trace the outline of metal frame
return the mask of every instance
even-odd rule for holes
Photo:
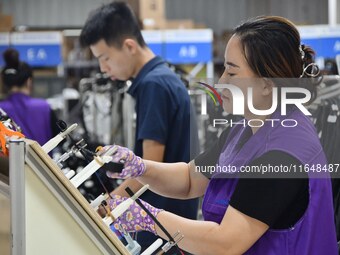
[[[8,199],[10,195],[10,189],[9,185],[6,185],[8,184],[2,182],[1,180],[0,183],[0,193],[7,197]]]
[[[11,232],[12,236],[11,255],[25,255],[27,246],[26,239],[26,209],[25,202],[26,178],[25,179],[26,164],[37,175],[42,182],[58,200],[72,217],[79,225],[90,239],[94,242],[101,253],[109,255],[114,254],[122,254],[114,245],[108,237],[104,233],[100,231],[98,227],[88,214],[84,213],[84,209],[80,204],[76,202],[76,199],[63,188],[64,186],[58,182],[57,177],[52,174],[52,172],[48,171],[48,167],[33,149],[26,143],[24,139],[14,139],[9,142],[10,155],[9,159],[10,171],[10,179],[9,192],[6,191],[6,185],[0,185],[0,191],[4,190],[6,194],[10,194],[11,212]]]
[[[115,247],[104,241],[103,237],[98,233],[93,225],[88,219],[89,217],[84,216],[80,211],[81,210],[81,206],[72,202],[71,197],[66,194],[61,189],[53,179],[52,176],[47,173],[43,168],[44,166],[39,162],[36,159],[31,153],[31,150],[26,156],[26,160],[32,169],[34,171],[53,194],[72,216],[81,227],[84,231],[89,237],[91,239],[96,242],[99,249],[105,254],[120,254],[120,253]]]
[[[26,237],[25,224],[26,226],[25,217],[25,172],[24,168],[25,162],[25,142],[22,140],[12,139],[9,143],[9,148],[10,152],[9,159],[9,164],[10,172],[9,170],[10,182],[10,193],[11,215],[11,224],[12,244],[12,248],[11,255],[26,255]]]
[[[189,77],[194,78],[197,76],[197,75],[204,67],[206,64],[206,78],[209,79],[213,79],[214,77],[214,65],[213,61],[211,61],[204,63],[205,62],[201,62],[197,63],[195,67],[190,71],[189,76]]]

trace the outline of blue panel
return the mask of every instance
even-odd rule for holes
[[[185,64],[203,62],[208,62],[212,60],[212,43],[199,43],[191,42],[193,43],[188,42],[184,43],[169,43],[165,42],[165,53],[164,58],[169,62],[175,64]]]
[[[148,44],[147,44],[150,49],[157,55],[163,57],[164,57],[162,46],[164,44],[160,43],[150,43]]]
[[[15,45],[14,47],[20,52],[20,56],[21,60],[26,62],[33,66],[56,66],[62,63],[61,50],[61,46],[59,45]]]
[[[320,38],[302,39],[302,43],[310,46],[314,49],[316,53],[316,57],[335,58],[336,54],[340,54],[340,37],[334,37],[330,38]]]
[[[20,56],[20,60],[26,62],[32,66],[47,67],[57,66],[62,63],[61,49],[61,45],[13,45],[12,47],[19,51]],[[7,49],[7,46],[0,46],[0,54],[2,55],[3,51]],[[4,62],[2,57],[0,61],[0,66],[4,66]]]

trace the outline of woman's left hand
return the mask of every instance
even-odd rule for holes
[[[129,209],[125,212],[113,223],[115,228],[115,229],[119,230],[119,224],[128,232],[132,232],[143,231],[143,230],[151,232],[156,235],[157,235],[155,227],[155,223],[153,219],[135,202],[133,202]],[[116,207],[128,198],[116,195],[108,201],[109,206],[112,211]],[[153,216],[157,217],[158,213],[164,210],[153,207],[145,201],[140,200],[145,207],[153,214]]]
[[[126,179],[130,177],[135,178],[140,176],[143,175],[146,170],[146,167],[144,163],[142,158],[136,155],[129,149],[128,148],[116,145],[112,145],[110,146],[106,146],[99,152],[106,153],[104,152],[112,148],[114,148],[114,152],[111,157],[112,157],[111,161],[115,163],[119,163],[124,165],[124,167],[121,173],[116,173],[109,171],[106,172],[106,175],[111,178],[117,178]]]

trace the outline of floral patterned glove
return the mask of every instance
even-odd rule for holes
[[[119,230],[119,224],[128,232],[132,232],[143,231],[143,230],[151,232],[156,235],[157,235],[155,227],[155,223],[151,217],[135,202],[128,208],[130,209],[125,212],[113,223],[115,228],[115,229]],[[109,200],[108,203],[111,210],[115,208],[121,203],[127,199],[126,197],[122,197],[115,194],[114,198]],[[145,202],[140,200],[147,209],[148,209],[156,218],[159,212],[164,210],[156,208]]]
[[[108,171],[106,173],[108,177],[113,178],[120,178],[125,179],[131,177],[135,178],[136,177],[143,175],[146,170],[146,167],[142,159],[134,154],[132,151],[125,147],[122,147],[117,145],[113,145],[116,150],[112,156],[112,162],[124,164],[124,167],[121,173],[116,173]],[[111,146],[105,146],[103,149],[103,153],[109,149],[113,147]]]

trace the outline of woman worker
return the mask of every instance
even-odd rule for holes
[[[30,95],[32,87],[33,71],[31,67],[26,63],[20,61],[18,51],[10,48],[6,50],[3,54],[5,65],[1,73],[2,82],[9,93],[9,95],[4,101],[0,102],[0,106],[9,116],[13,120],[19,125],[23,134],[28,138],[36,141],[41,145],[45,144],[50,139],[59,133],[56,123],[57,120],[55,115],[46,101],[42,99],[32,98]]]
[[[116,146],[117,151],[112,160],[116,162],[123,160],[125,167],[120,175],[108,172],[109,177],[134,178],[143,183],[149,184],[152,191],[169,197],[185,199],[204,196],[202,209],[204,221],[189,220],[170,213],[143,202],[170,234],[179,230],[185,236],[178,246],[192,254],[247,254],[270,255],[292,254],[301,255],[338,254],[335,231],[332,202],[331,183],[326,172],[322,178],[314,178],[312,173],[305,173],[305,178],[242,178],[242,173],[237,174],[218,172],[210,176],[198,171],[199,167],[209,165],[232,166],[239,170],[245,166],[281,165],[290,166],[317,166],[328,167],[325,156],[312,122],[301,110],[294,106],[288,107],[286,115],[282,114],[280,106],[270,116],[254,115],[245,103],[244,119],[248,121],[252,119],[262,120],[264,125],[234,125],[229,134],[223,133],[212,149],[205,152],[189,163],[178,163],[166,164],[143,160],[125,148]],[[253,104],[255,109],[264,110],[271,108],[273,88],[281,86],[274,78],[296,78],[301,81],[304,77],[315,76],[315,65],[310,65],[314,54],[311,48],[301,45],[299,33],[291,22],[281,17],[263,16],[245,22],[236,28],[226,47],[225,54],[225,70],[219,83],[230,83],[240,88],[247,98],[247,86],[253,89]],[[129,231],[148,230],[164,238],[164,234],[136,203],[125,215],[119,218],[118,222]],[[222,90],[223,107],[227,112],[231,112],[233,99],[229,90]],[[283,119],[291,119],[296,121],[297,125],[288,128],[280,124]],[[126,199],[118,196],[108,202],[112,208]],[[315,88],[310,83],[310,90],[314,96]],[[264,121],[275,118],[275,122]]]

